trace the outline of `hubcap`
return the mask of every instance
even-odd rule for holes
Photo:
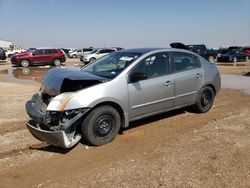
[[[23,67],[27,67],[29,63],[28,62],[27,60],[23,60],[21,64],[22,64]]]
[[[55,60],[54,63],[57,67],[58,66],[60,65],[60,61],[59,60]]]
[[[205,90],[202,95],[201,101],[202,105],[202,107],[208,107],[206,106],[210,105],[212,99],[212,95],[210,91],[209,90]]]
[[[96,121],[95,126],[95,132],[96,136],[100,137],[104,137],[108,135],[112,130],[114,126],[114,122],[115,122],[112,116],[108,115],[109,114],[106,114],[99,116]]]

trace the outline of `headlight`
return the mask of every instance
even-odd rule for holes
[[[49,104],[47,108],[47,110],[52,111],[64,111],[65,106],[66,106],[69,101],[74,95],[76,93],[72,92],[65,92],[67,93],[63,93],[53,98],[51,102]]]

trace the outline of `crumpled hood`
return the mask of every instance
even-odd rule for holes
[[[42,91],[46,89],[46,93],[48,93],[48,90],[53,90],[54,95],[59,94],[61,91],[62,85],[65,81],[72,81],[73,84],[74,81],[78,81],[78,82],[84,83],[84,81],[88,82],[93,81],[96,81],[92,83],[104,82],[107,79],[99,76],[98,76],[85,72],[79,70],[75,70],[60,68],[54,68],[50,70],[45,74],[45,75],[42,82]],[[88,86],[91,84],[87,84]],[[72,88],[72,84],[71,83],[71,86]]]

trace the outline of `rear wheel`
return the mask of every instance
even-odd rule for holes
[[[213,89],[211,87],[207,86],[206,86],[202,88],[199,92],[196,98],[196,102],[194,106],[194,108],[195,112],[200,113],[204,113],[210,110],[213,104],[215,95]]]
[[[85,140],[88,144],[97,146],[102,145],[103,145],[112,141],[116,136],[120,128],[121,120],[120,116],[117,110],[110,106],[100,106],[89,113],[83,121],[81,127],[82,131],[82,135]]]
[[[54,65],[56,66],[60,66],[61,64],[61,60],[59,59],[54,59]]]
[[[77,56],[75,54],[71,57],[76,58]]]
[[[21,62],[21,66],[24,67],[28,67],[30,64],[28,60],[22,60]]]
[[[234,64],[235,63],[238,61],[237,57],[234,57],[233,60]]]

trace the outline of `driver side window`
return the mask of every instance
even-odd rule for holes
[[[140,62],[138,64],[133,71],[133,73],[138,72],[146,74],[147,78],[148,79],[152,78],[166,75],[170,73],[170,61],[169,54],[165,52],[161,52],[149,56],[145,58]]]

